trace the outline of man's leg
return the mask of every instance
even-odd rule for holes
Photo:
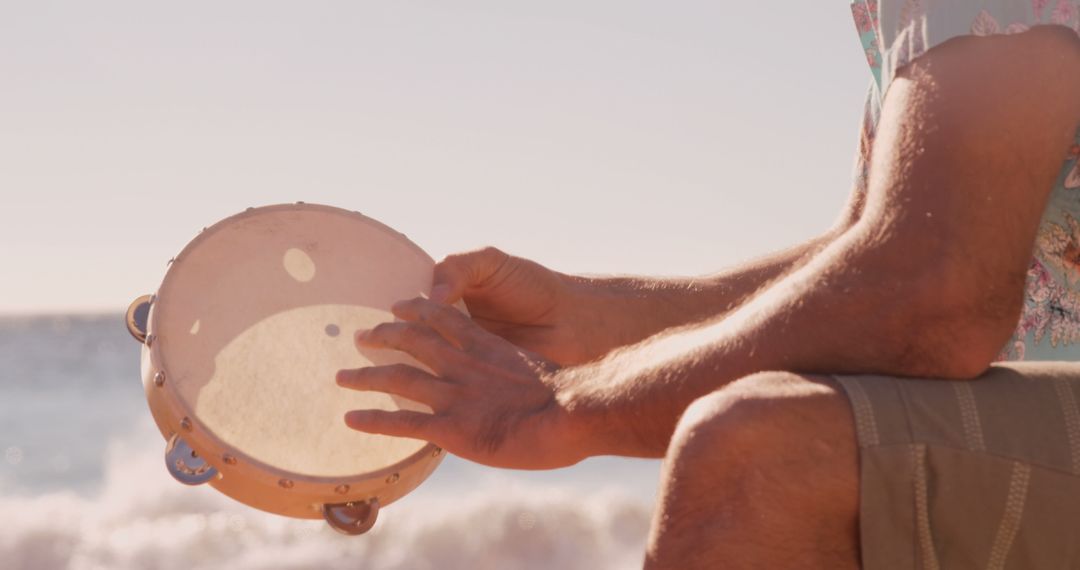
[[[784,373],[761,373],[740,380],[694,402],[680,420],[665,458],[658,508],[653,520],[645,567],[652,569],[717,568],[727,570],[754,569],[859,569],[858,526],[858,451],[851,408],[840,388],[830,379]]]

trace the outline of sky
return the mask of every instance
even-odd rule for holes
[[[168,260],[204,227],[249,206],[306,200],[360,211],[406,234],[435,258],[488,244],[568,272],[685,275],[708,273],[813,236],[833,223],[847,195],[863,98],[870,78],[846,3],[759,2],[591,0],[319,1],[64,2],[0,0],[0,314],[120,311],[134,298],[158,288]]]

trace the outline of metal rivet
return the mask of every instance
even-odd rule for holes
[[[189,417],[183,417],[180,422],[180,427],[186,431],[190,431],[192,428],[192,423]]]
[[[347,484],[341,484],[334,489],[337,494],[344,495],[348,493],[351,487]]]
[[[385,479],[387,484],[391,484],[396,483],[399,479],[400,478],[399,473],[393,473],[393,474],[389,476]]]
[[[147,347],[152,347],[153,344],[155,340],[155,336],[151,334],[152,335],[147,335],[144,342]]]
[[[285,479],[281,479],[278,483],[281,488],[285,489],[289,489],[293,488],[294,484],[293,480]]]
[[[441,453],[442,449],[441,447],[435,447],[435,448],[432,453],[432,456],[437,456]]]
[[[299,205],[303,205],[306,203],[303,201],[297,201],[296,204]]]
[[[222,458],[224,462],[228,465],[236,465],[237,461],[237,459],[232,455],[225,453]]]
[[[166,376],[164,371],[159,371],[154,374],[153,381],[156,386],[159,387],[163,386],[165,384]]]
[[[254,207],[247,207],[245,210],[245,212],[250,212],[254,210]]]
[[[168,259],[167,266],[172,265],[176,260],[176,258],[175,257]]]

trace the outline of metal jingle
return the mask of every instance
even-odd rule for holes
[[[331,528],[343,534],[351,536],[361,535],[369,531],[375,524],[379,510],[379,503],[377,498],[372,498],[367,501],[358,501],[339,504],[323,504],[322,511],[325,519]]]
[[[132,302],[126,312],[125,319],[128,332],[140,343],[146,343],[149,310],[153,299],[152,295],[143,295]]]
[[[188,444],[175,433],[170,439],[167,445],[165,457],[168,471],[177,481],[186,485],[200,485],[208,482],[216,477],[218,473],[216,469],[196,454]]]

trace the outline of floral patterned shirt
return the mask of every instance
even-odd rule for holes
[[[956,36],[1023,33],[1035,25],[1062,25],[1080,33],[1080,0],[854,0],[851,8],[873,78],[867,100],[855,170],[857,192],[866,192],[869,157],[883,98],[897,70],[936,45]],[[1052,191],[1040,224],[1028,273],[1023,310],[1015,332],[1001,352],[1002,360],[1080,360],[1080,129],[1078,125],[1076,141],[1063,158],[1063,167]]]

